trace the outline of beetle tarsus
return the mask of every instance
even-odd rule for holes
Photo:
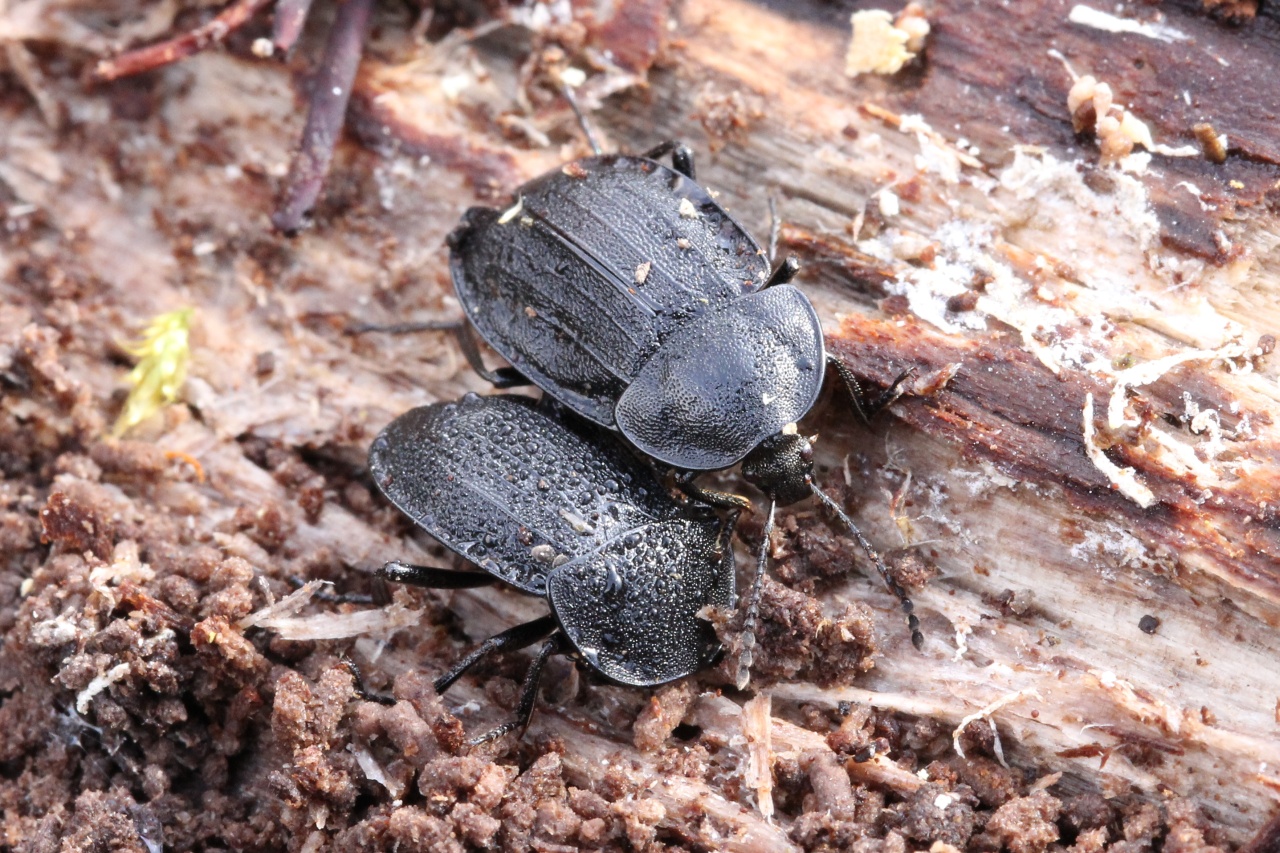
[[[763,579],[766,570],[769,540],[774,525],[776,501],[771,501],[765,525],[755,573],[750,591],[740,636],[742,647],[735,679],[737,689],[744,690],[749,685],[751,668],[754,661],[754,650],[756,643],[755,630],[757,623]]]
[[[338,604],[374,604],[373,595],[365,593],[336,593],[326,589],[332,584],[326,583],[311,593],[312,600]],[[301,588],[307,583],[301,576],[291,575],[284,578],[295,591]]]
[[[365,684],[362,672],[354,662],[347,655],[342,655],[338,661],[351,673],[353,680],[353,689],[357,696],[363,700],[389,706],[396,704],[396,700],[390,696],[370,691]]]
[[[485,657],[498,652],[519,650],[539,641],[558,629],[554,617],[550,615],[519,625],[488,638],[461,660],[449,672],[434,681],[434,688],[437,694],[443,694],[468,670]]]
[[[377,571],[376,575],[388,581],[432,589],[466,589],[492,585],[497,579],[487,572],[462,571],[432,567],[405,564],[398,561],[390,561]]]
[[[893,578],[879,553],[833,498],[814,486],[813,493],[819,500],[841,519],[853,535],[876,568],[885,584],[898,599],[906,616],[913,646],[918,650],[923,649],[924,637],[920,629],[920,622],[914,611],[914,604],[903,587]]]
[[[547,660],[553,655],[563,651],[562,638],[557,634],[546,641],[534,658],[526,674],[515,719],[468,741],[473,746],[484,743],[516,730],[523,732],[528,726],[535,708],[541,674]]]
[[[864,395],[860,384],[852,372],[844,363],[832,356],[828,356],[827,363],[840,377],[852,402],[852,406],[863,424],[869,426],[871,420],[881,411],[901,397],[905,393],[901,387],[907,379],[914,375],[916,368],[910,367],[901,372],[885,390],[869,403],[864,401]]]
[[[682,472],[676,476],[676,485],[687,496],[697,501],[717,508],[750,511],[752,507],[750,500],[743,496],[726,492],[705,489],[692,482],[693,478],[702,472],[687,472]]]

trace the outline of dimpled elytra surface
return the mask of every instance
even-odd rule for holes
[[[451,269],[458,297],[483,337],[536,384],[597,423],[613,426],[613,402],[666,336],[691,318],[763,287],[770,270],[758,244],[698,183],[655,161],[618,155],[581,159],[524,185],[507,211],[473,208],[451,237]]]
[[[712,522],[681,519],[644,526],[632,531],[595,552],[554,570],[548,580],[548,597],[567,637],[588,662],[607,677],[624,684],[651,686],[679,678],[708,664],[719,646],[710,623],[696,615],[707,605],[730,607],[734,600],[732,552],[718,540],[718,526]]]
[[[595,550],[637,526],[676,517],[681,512],[650,471],[615,440],[599,441],[599,428],[576,420],[571,424],[540,411],[535,400],[517,396],[480,397],[470,394],[459,402],[415,408],[390,423],[370,447],[370,467],[377,485],[390,501],[434,537],[500,579],[530,593],[543,594],[548,571]]]

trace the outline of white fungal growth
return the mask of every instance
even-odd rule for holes
[[[1092,392],[1086,394],[1083,412],[1083,439],[1088,457],[1093,463],[1116,487],[1120,492],[1143,508],[1147,508],[1153,505],[1155,501],[1154,493],[1141,481],[1132,467],[1122,467],[1117,465],[1108,458],[1096,441],[1093,423],[1094,415],[1094,404]]]
[[[994,713],[1008,705],[1026,698],[1033,698],[1043,701],[1041,695],[1033,688],[1028,688],[1017,692],[1005,695],[973,714],[964,717],[954,731],[952,736],[954,749],[961,759],[966,758],[960,743],[960,736],[968,725],[980,719],[990,719]],[[1008,767],[1003,755],[1002,747],[997,727],[992,722],[993,740],[993,750],[1000,764],[1004,767]]]
[[[106,672],[92,679],[86,687],[77,694],[75,705],[77,712],[83,715],[88,713],[90,702],[100,693],[114,683],[120,680],[130,672],[130,665],[126,663],[120,663]]]

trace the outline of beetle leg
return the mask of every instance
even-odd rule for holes
[[[390,696],[373,692],[366,687],[361,670],[357,666],[351,659],[344,654],[339,659],[339,663],[348,669],[353,678],[353,690],[362,700],[390,706],[395,704],[396,700]]]
[[[379,324],[363,323],[350,325],[344,330],[344,334],[355,335],[373,332],[392,334],[410,334],[428,331],[448,331],[453,333],[464,356],[475,372],[499,389],[533,384],[523,374],[513,367],[490,369],[485,365],[470,324],[464,319],[451,319],[391,324]]]
[[[749,511],[752,507],[750,500],[742,496],[731,493],[704,489],[691,482],[701,472],[683,471],[677,473],[675,479],[679,489],[691,498],[714,507]]]
[[[477,745],[494,739],[514,730],[523,731],[529,725],[536,702],[540,678],[545,664],[549,657],[564,650],[561,636],[557,634],[546,641],[533,660],[526,674],[515,719],[469,741],[469,745]]]
[[[792,280],[800,268],[800,262],[793,256],[788,256],[783,262],[776,267],[765,284],[764,288],[786,283]]]
[[[695,161],[694,152],[686,145],[674,140],[666,140],[640,156],[646,159],[656,160],[670,153],[672,157],[672,165],[675,170],[691,180],[695,180]]]
[[[399,583],[434,589],[460,589],[473,588],[490,585],[496,581],[495,577],[487,572],[473,571],[460,571],[431,567],[404,564],[398,561],[390,561],[377,571],[376,575],[390,582]]]
[[[735,680],[738,690],[744,690],[750,682],[750,671],[754,657],[754,648],[756,644],[755,629],[757,624],[762,583],[766,568],[769,545],[769,538],[774,525],[776,502],[771,501],[764,529],[760,551],[743,621],[740,639],[742,647]]]
[[[885,584],[898,599],[906,616],[913,646],[918,650],[922,648],[924,640],[918,617],[914,613],[914,605],[904,588],[893,578],[879,553],[865,537],[851,519],[834,500],[815,486],[812,491],[816,497],[843,521],[875,566]]]
[[[851,399],[855,411],[864,424],[869,425],[870,419],[903,395],[902,384],[916,372],[914,367],[907,368],[898,375],[888,388],[869,403],[865,403],[860,383],[845,364],[832,356],[828,356],[827,363],[840,377]]]
[[[672,160],[673,168],[678,172],[691,180],[695,180],[695,170],[694,153],[691,148],[683,144],[677,144],[672,153]]]
[[[565,83],[562,87],[562,93],[573,111],[581,129],[595,155],[598,156],[602,154],[602,148],[578,102],[571,86]]]
[[[451,319],[449,320],[429,320],[425,321],[387,324],[357,323],[348,325],[342,332],[348,335],[356,335],[374,332],[393,334],[413,334],[426,331],[455,330],[466,321]]]
[[[558,628],[553,615],[548,615],[535,620],[519,625],[488,638],[456,664],[445,674],[435,681],[434,686],[437,694],[442,694],[469,669],[482,659],[496,652],[518,650],[546,637]]]
[[[347,603],[352,604],[371,604],[375,603],[371,594],[363,593],[335,593],[323,588],[318,588],[311,595],[312,600],[341,604]],[[300,576],[290,575],[284,579],[295,591],[307,584]],[[326,582],[325,586],[332,586]]]
[[[512,366],[490,370],[484,363],[471,326],[464,321],[452,329],[465,358],[476,373],[499,389],[528,385],[532,384],[530,380]]]

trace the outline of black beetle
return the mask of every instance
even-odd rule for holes
[[[736,577],[730,541],[736,514],[726,522],[708,507],[675,501],[648,467],[608,431],[525,397],[468,395],[459,401],[416,408],[392,421],[371,444],[369,466],[376,485],[394,505],[445,546],[477,565],[483,571],[459,571],[390,562],[379,573],[389,580],[433,588],[468,588],[501,581],[529,595],[546,596],[552,613],[489,638],[434,683],[442,693],[480,659],[496,651],[518,649],[545,640],[526,676],[516,720],[472,740],[475,744],[528,725],[542,668],[548,656],[565,651],[611,682],[638,687],[655,686],[689,675],[712,663],[721,651],[712,626],[697,615],[705,606],[732,607]]]
[[[575,160],[522,186],[508,209],[470,208],[449,238],[451,276],[464,312],[479,333],[512,367],[486,371],[473,344],[467,354],[474,367],[501,388],[530,381],[584,417],[622,433],[637,449],[678,471],[683,489],[704,501],[724,506],[747,506],[744,498],[701,490],[691,480],[700,472],[741,464],[744,476],[771,499],[765,533],[767,542],[775,508],[815,494],[848,524],[905,610],[916,647],[924,641],[911,603],[870,544],[834,502],[812,484],[812,444],[794,428],[819,397],[828,364],[841,377],[865,420],[856,380],[845,366],[826,354],[821,324],[807,296],[787,283],[800,267],[791,257],[771,272],[762,247],[695,181],[692,151],[681,145],[667,142],[642,156],[600,155]],[[748,669],[758,595],[752,591],[744,626]],[[868,409],[873,412],[895,398],[905,373]],[[657,161],[671,152],[672,168]]]

